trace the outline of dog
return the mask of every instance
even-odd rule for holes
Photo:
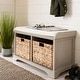
[[[76,64],[74,65],[72,65],[68,72],[68,75],[65,76],[65,80],[80,80],[80,67]]]

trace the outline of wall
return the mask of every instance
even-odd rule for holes
[[[8,1],[4,0],[0,0],[0,14],[1,16],[3,12],[8,12],[10,14],[14,14],[14,0],[6,0]]]
[[[66,16],[64,17],[56,17],[56,18],[52,15],[50,15],[50,6],[51,0],[47,0],[41,1],[42,0],[37,0],[31,1],[33,0],[28,0],[28,23],[29,25],[33,25],[37,23],[43,23],[47,25],[60,25],[58,26],[62,25],[61,26],[65,24],[67,24],[64,26],[71,25],[71,21],[74,16],[72,8],[73,8],[73,4],[74,5],[72,1],[73,0],[67,0],[68,6],[68,11]],[[75,4],[75,0],[74,1]]]
[[[27,25],[27,7],[28,9],[27,4],[27,0],[15,0],[15,4],[16,2],[15,7],[16,20],[16,26],[23,26]]]
[[[66,0],[68,8],[68,9],[67,13],[65,17],[55,17],[52,15],[50,15],[50,6],[51,0],[15,0],[17,1],[17,5],[16,5],[17,7],[16,12],[17,10],[17,15],[15,15],[19,17],[16,19],[20,20],[18,22],[19,25],[27,25],[32,26],[38,23],[39,24],[53,25],[62,27],[72,29],[77,30],[77,34],[75,47],[75,51],[76,55],[75,53],[76,58],[75,56],[76,63],[80,64],[80,9],[79,11],[80,4],[80,0]]]

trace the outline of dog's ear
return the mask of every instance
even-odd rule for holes
[[[71,69],[78,69],[79,68],[78,64],[75,64],[71,66]]]

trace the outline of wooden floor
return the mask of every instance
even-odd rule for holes
[[[33,71],[32,67],[29,66],[23,63],[15,61],[13,58],[14,57],[3,57],[0,53],[0,57],[1,57],[17,65],[24,68],[25,69],[31,71],[31,72],[40,76],[46,80],[66,80],[64,78],[66,74],[66,73],[61,74],[61,76],[60,76],[56,79],[49,78],[46,73],[43,72],[43,73],[39,71],[39,72],[34,69]]]

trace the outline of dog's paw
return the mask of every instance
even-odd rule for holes
[[[65,80],[71,80],[69,75],[66,75],[65,78]]]

